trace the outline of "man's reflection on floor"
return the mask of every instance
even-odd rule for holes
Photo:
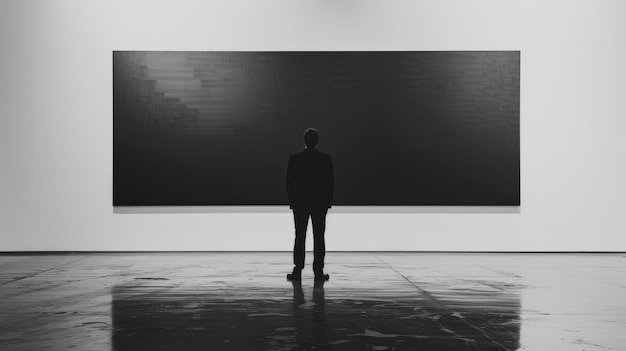
[[[315,281],[312,293],[312,301],[307,304],[301,281],[292,281],[293,289],[293,305],[294,331],[296,338],[296,342],[299,348],[306,349],[320,348],[328,342],[325,310],[324,281]]]

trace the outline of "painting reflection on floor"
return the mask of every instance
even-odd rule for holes
[[[250,349],[283,350],[310,350],[314,349],[335,350],[411,350],[415,349],[442,350],[480,349],[485,350],[516,350],[519,342],[519,294],[490,289],[457,296],[451,295],[445,303],[423,293],[397,293],[365,288],[360,291],[330,289],[327,297],[325,285],[332,286],[332,282],[301,283],[289,282],[291,292],[282,287],[262,289],[225,287],[208,291],[169,288],[164,281],[141,281],[117,286],[113,288],[113,345],[115,350],[135,350],[139,347],[149,346],[154,349],[177,349],[243,350]]]

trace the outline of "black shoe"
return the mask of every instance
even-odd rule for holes
[[[318,274],[320,275],[315,275],[314,280],[317,281],[328,281],[329,279],[329,275],[327,274]]]
[[[291,273],[287,274],[287,280],[292,281],[301,281],[301,275],[299,274],[294,273]]]

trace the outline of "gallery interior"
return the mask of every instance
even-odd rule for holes
[[[620,350],[626,343],[626,238],[625,138],[626,84],[626,5],[619,1],[579,2],[465,1],[289,0],[247,1],[139,0],[135,1],[5,0],[0,7],[0,349],[25,350],[425,350]],[[339,150],[360,150],[367,156],[401,143],[409,147],[412,133],[384,113],[361,146],[358,138],[335,140],[320,121],[343,119],[322,102],[302,111],[308,127],[319,127],[319,150],[335,156],[337,201],[326,214],[325,280],[313,271],[313,232],[308,228],[305,263],[300,279],[286,279],[294,265],[294,217],[286,196],[263,203],[256,200],[213,203],[153,201],[163,182],[177,177],[171,194],[198,186],[218,188],[216,178],[193,177],[179,167],[151,176],[148,171],[123,188],[117,176],[140,173],[146,167],[117,145],[120,133],[119,115],[117,52],[249,53],[469,53],[509,52],[517,61],[516,77],[505,81],[516,87],[513,106],[500,98],[502,90],[491,90],[495,111],[514,111],[515,159],[504,158],[485,169],[509,164],[518,167],[507,182],[481,182],[487,185],[514,184],[513,199],[435,202],[436,190],[425,204],[409,193],[399,203],[389,203],[383,190],[372,203],[341,197],[350,184],[369,184],[341,169],[351,160]],[[299,134],[275,137],[250,150],[280,150],[286,171],[289,155],[302,150],[302,127],[295,124]],[[132,191],[142,184],[157,184],[140,195],[148,201],[115,202],[116,190]],[[445,188],[453,195],[483,193],[454,180]],[[456,67],[432,77],[484,77]],[[124,144],[153,151],[167,136],[149,146],[133,134]],[[275,82],[284,91],[291,91],[284,72],[276,63]],[[474,139],[490,154],[504,155],[500,146],[487,149],[489,134]],[[438,173],[411,189],[432,189],[434,181],[450,179]],[[435,141],[460,130],[455,122],[449,122]],[[327,83],[316,70],[311,79],[341,90],[350,84]],[[163,147],[154,160],[179,160]],[[194,65],[175,73],[204,77]],[[158,77],[132,85],[159,87]],[[250,173],[228,174],[234,185]],[[266,96],[270,90],[254,89],[245,96]],[[224,167],[204,166],[203,173],[223,172]],[[403,65],[389,65],[401,82]],[[269,94],[285,105],[294,102],[283,95]],[[352,121],[343,133],[364,131]],[[116,160],[137,166],[126,174]],[[202,77],[196,88],[215,88]],[[451,86],[426,78],[438,90]],[[447,90],[452,97],[462,96],[461,88]],[[385,145],[371,137],[386,134]],[[449,162],[438,162],[441,170],[451,169]],[[470,137],[456,147],[471,147]]]

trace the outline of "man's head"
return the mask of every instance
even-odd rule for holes
[[[318,143],[319,137],[317,130],[313,128],[309,128],[305,130],[304,135],[304,141],[306,148],[315,148]]]

